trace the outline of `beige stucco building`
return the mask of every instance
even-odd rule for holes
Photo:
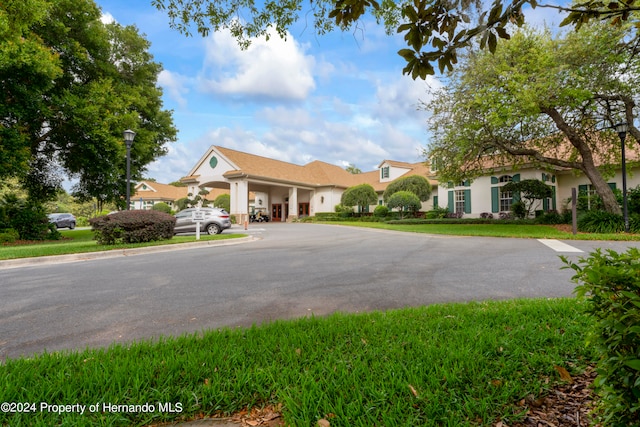
[[[236,221],[244,222],[254,210],[264,212],[274,221],[290,221],[300,217],[313,216],[320,212],[333,212],[336,205],[340,204],[341,195],[345,189],[352,186],[365,183],[371,184],[380,197],[378,203],[382,205],[382,194],[390,182],[402,176],[419,175],[428,177],[432,174],[424,163],[409,163],[386,160],[381,162],[377,170],[353,175],[339,166],[320,161],[314,161],[303,166],[216,146],[211,146],[181,181],[187,184],[189,192],[195,194],[202,188],[229,190],[231,200],[230,213],[236,217]],[[423,206],[423,211],[433,208],[433,200],[428,200]],[[437,184],[436,180],[431,180],[434,190]]]

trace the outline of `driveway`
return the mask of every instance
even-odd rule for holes
[[[611,242],[567,241],[565,247],[530,239],[452,237],[314,224],[265,224],[250,224],[247,231],[237,227],[230,232],[250,233],[256,240],[234,245],[197,247],[188,249],[0,270],[0,360],[46,351],[107,346],[114,342],[124,343],[167,335],[177,335],[213,328],[247,326],[273,320],[342,312],[360,312],[448,302],[529,297],[554,297],[571,296],[574,287],[569,270],[561,270],[560,253],[576,259],[599,246],[623,251],[630,246],[640,246],[640,242]]]

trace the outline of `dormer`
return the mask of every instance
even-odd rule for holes
[[[412,167],[408,164],[400,162],[385,160],[378,166],[379,172],[379,182],[390,182],[404,175],[412,170]]]

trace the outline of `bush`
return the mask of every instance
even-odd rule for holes
[[[169,214],[173,213],[171,208],[168,204],[163,202],[159,202],[159,203],[154,204],[151,209],[157,211],[163,212]]]
[[[535,218],[535,222],[538,224],[545,224],[549,225],[558,224],[565,224],[571,222],[571,216],[569,215],[567,223],[567,217],[564,215],[562,215],[556,211],[549,211],[543,213]]]
[[[436,205],[433,209],[425,213],[425,218],[429,219],[446,218],[449,212],[447,207],[443,208]]]
[[[383,218],[387,216],[389,212],[389,210],[386,206],[382,205],[379,205],[374,209],[373,216],[379,218]]]
[[[93,229],[95,239],[101,244],[136,243],[167,239],[172,239],[175,222],[175,217],[163,212],[151,210],[134,210],[117,212],[113,214],[91,219],[90,223]]]
[[[5,243],[12,243],[19,239],[19,234],[16,230],[12,229],[6,229],[1,231],[0,232],[0,244]]]
[[[523,219],[527,217],[528,216],[528,212],[526,204],[523,202],[519,201],[511,204],[510,211],[515,218],[519,219]]]
[[[600,353],[597,369],[598,377],[594,383],[597,392],[601,397],[597,409],[603,425],[620,426],[640,426],[640,251],[636,248],[630,248],[626,253],[620,254],[608,249],[604,255],[599,248],[586,259],[581,258],[578,264],[568,261],[565,257],[561,257],[568,268],[576,270],[572,280],[580,285],[576,289],[576,294],[587,301],[587,312],[594,320],[593,330],[589,333],[589,341]]]
[[[584,213],[577,218],[577,225],[578,231],[592,233],[616,233],[624,231],[624,220],[622,216],[604,211],[597,210],[593,210]]]
[[[20,240],[44,240],[50,238],[56,238],[55,233],[51,235],[51,228],[44,208],[40,203],[20,199],[14,194],[6,194],[0,204],[0,228],[10,228],[18,232]]]

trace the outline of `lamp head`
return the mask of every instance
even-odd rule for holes
[[[627,132],[629,128],[628,124],[625,122],[620,122],[622,123],[618,123],[613,126],[619,136],[626,135]]]
[[[133,131],[129,129],[128,129],[123,132],[126,145],[129,147],[131,146],[135,137],[136,133]]]

